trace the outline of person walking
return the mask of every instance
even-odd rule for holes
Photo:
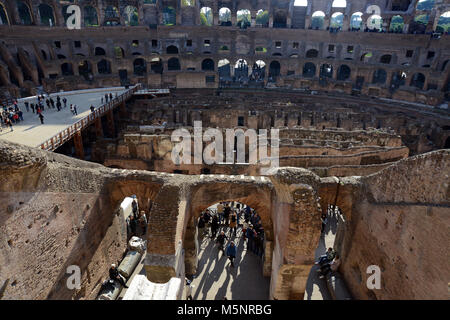
[[[27,112],[29,112],[29,102],[25,102],[24,104]]]
[[[226,250],[226,254],[231,263],[231,267],[234,267],[234,261],[237,252],[236,247],[233,241],[231,241],[229,245],[228,245]]]
[[[229,223],[230,233],[230,237],[234,235],[235,237],[236,233],[237,219],[237,215],[234,209],[230,216]]]
[[[218,236],[216,240],[216,242],[218,245],[218,250],[224,252],[224,248],[225,240],[227,240],[228,239],[224,232],[225,231],[221,231],[221,232]]]
[[[44,124],[44,115],[43,117],[42,113],[39,113],[38,117],[40,118],[41,124]]]
[[[73,108],[74,110],[74,114],[77,115],[77,107],[75,104]]]
[[[212,234],[211,238],[214,239],[216,236],[219,226],[219,220],[217,216],[218,215],[214,215],[211,222],[211,234]]]
[[[64,96],[63,100],[64,108],[68,107],[67,106],[67,100]]]

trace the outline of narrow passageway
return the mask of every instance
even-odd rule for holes
[[[218,235],[223,230],[228,238],[225,244],[225,248],[231,240],[235,242],[237,250],[237,254],[234,263],[234,267],[231,267],[230,261],[222,251],[219,252],[218,247],[214,239],[211,238],[210,228],[205,228],[208,232],[205,236],[200,238],[199,243],[200,248],[198,269],[192,283],[194,287],[192,291],[192,296],[194,300],[221,300],[225,297],[229,300],[267,300],[269,297],[270,277],[263,277],[263,262],[262,258],[251,251],[247,249],[247,244],[244,240],[241,227],[244,222],[243,213],[239,220],[236,235],[230,236],[230,232],[228,226],[221,225],[218,230]]]
[[[306,300],[330,300],[332,299],[327,287],[325,279],[320,279],[317,271],[319,267],[315,264],[311,269],[307,282],[306,287],[304,298]],[[321,235],[318,246],[315,252],[315,262],[322,255],[326,252],[327,248],[334,246],[337,228],[337,217],[335,211],[328,209],[328,220],[323,233]]]

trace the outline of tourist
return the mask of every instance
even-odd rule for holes
[[[58,100],[56,104],[57,108],[58,113],[61,109],[61,102]]]
[[[255,239],[255,249],[254,253],[260,257],[262,256],[264,249],[264,231],[261,227],[259,234],[258,232]]]
[[[128,288],[128,287],[125,282],[121,275],[119,273],[117,269],[115,264],[112,264],[110,269],[109,270],[109,276],[111,280],[114,280],[119,282],[124,288]]]
[[[131,237],[136,235],[137,224],[137,220],[135,219],[134,215],[130,215],[129,217],[128,226],[129,224],[130,235]]]
[[[132,211],[135,218],[138,218],[138,204],[136,200],[137,199],[133,199],[132,204]]]
[[[35,113],[35,106],[32,102],[30,105],[30,106],[32,110],[33,113]]]
[[[219,244],[218,249],[219,251],[223,251],[224,253],[224,248],[225,240],[227,240],[228,239],[224,232],[225,231],[221,231],[221,232],[218,236],[216,240],[216,243]]]
[[[70,110],[73,115],[74,113],[74,111],[73,106],[74,105],[70,104]]]
[[[75,105],[73,106],[74,114],[77,115],[77,106]]]
[[[325,229],[327,222],[327,217],[326,213],[322,213],[321,219],[322,223],[321,233],[322,231],[322,234],[325,230]]]
[[[219,227],[219,220],[216,214],[212,217],[211,226],[211,234],[212,234],[211,238],[214,239],[216,237],[217,231]]]
[[[50,108],[50,100],[47,98],[46,100],[47,108]]]
[[[330,272],[330,271],[335,272],[337,271],[341,263],[340,257],[337,253],[334,258],[331,262],[332,263],[328,263],[322,266],[317,270],[322,274],[318,277],[322,279]]]
[[[217,206],[217,212],[219,220],[219,223],[222,224],[223,218],[224,207],[221,201]]]
[[[320,256],[319,259],[315,264],[323,265],[323,264],[331,262],[334,258],[336,253],[335,252],[333,249],[334,248],[329,247],[326,253],[326,254]]]
[[[5,121],[6,125],[10,127],[10,131],[12,132],[13,130],[13,126],[11,120],[8,118],[6,118]]]
[[[229,222],[230,234],[230,238],[232,235],[236,235],[236,234],[237,216],[235,211],[233,209],[233,211],[230,216]]]
[[[29,102],[25,101],[27,102],[24,102],[25,107],[27,112],[29,112]]]
[[[41,124],[44,124],[44,115],[43,117],[42,113],[39,113],[38,117],[40,118]]]
[[[94,112],[95,108],[92,104],[90,108],[91,112]]]
[[[203,235],[204,235],[205,231],[204,230],[205,226],[205,222],[202,214],[199,218],[197,225],[198,229],[198,236],[199,240],[201,240]]]
[[[141,235],[145,235],[146,234],[147,226],[147,219],[144,211],[141,211],[140,214],[139,220],[139,224],[141,231]]]
[[[64,96],[63,100],[64,108],[66,108],[67,104],[67,100]]]
[[[249,221],[250,220],[246,219],[243,224],[242,229],[243,238],[244,242],[246,241],[247,237],[247,231],[249,227]]]
[[[109,95],[109,100],[112,101],[113,97],[111,92]]]
[[[246,233],[247,241],[247,250],[252,250],[254,245],[253,243],[254,241],[254,231],[252,226],[249,226],[247,229]]]
[[[18,117],[20,120],[20,121],[24,121],[23,116],[23,112],[19,109],[17,113]]]
[[[236,247],[233,241],[231,241],[229,245],[228,245],[226,250],[226,254],[231,263],[231,267],[234,267],[234,261],[237,252]]]
[[[224,224],[227,225],[228,225],[228,221],[230,213],[231,213],[231,209],[228,203],[227,203],[224,208],[224,215],[223,213],[224,220]]]
[[[108,94],[105,94],[105,102],[108,103]]]
[[[101,97],[101,104],[103,104],[103,97]]]

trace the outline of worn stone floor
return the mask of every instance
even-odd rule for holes
[[[56,105],[56,97],[58,94],[61,98],[66,97],[67,101],[67,106],[65,109],[62,100],[62,109],[58,113],[57,109],[48,109],[44,102],[45,108],[43,112],[44,118],[44,124],[42,125],[39,118],[31,109],[27,113],[24,103],[25,100],[31,103],[37,103],[37,98],[23,98],[18,104],[23,113],[23,119],[25,120],[13,125],[13,131],[3,126],[0,134],[0,138],[12,142],[24,144],[28,146],[37,147],[56,134],[85,117],[91,112],[89,108],[92,104],[96,108],[101,106],[101,99],[105,94],[110,92],[115,96],[116,91],[118,96],[126,90],[122,86],[115,88],[106,88],[100,91],[84,93],[77,93],[73,91],[67,93],[63,92],[49,95],[54,99]],[[69,109],[70,104],[76,104],[78,115],[73,115]]]

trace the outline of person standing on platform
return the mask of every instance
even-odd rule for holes
[[[41,112],[40,114],[39,112],[39,117],[42,125],[43,123],[44,125],[44,117]]]

